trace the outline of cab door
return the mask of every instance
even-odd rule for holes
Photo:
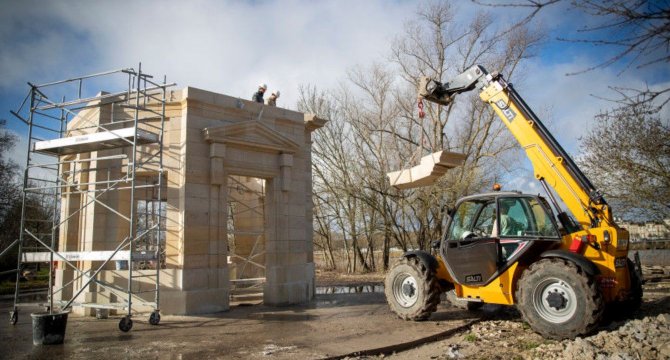
[[[484,198],[462,202],[456,210],[447,230],[446,239],[442,243],[442,254],[446,262],[447,267],[452,276],[458,283],[468,285],[479,285],[487,283],[497,273],[500,262],[500,247],[498,238],[492,236],[497,213],[495,200],[491,198]]]

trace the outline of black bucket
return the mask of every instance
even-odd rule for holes
[[[43,345],[62,344],[64,340],[68,315],[69,312],[57,312],[51,313],[47,312],[31,313],[33,329],[33,345]]]

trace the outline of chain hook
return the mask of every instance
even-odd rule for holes
[[[418,113],[419,118],[423,119],[425,116],[424,106],[423,99],[419,97],[417,105],[419,110]]]

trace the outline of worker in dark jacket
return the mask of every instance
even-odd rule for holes
[[[264,99],[263,98],[264,94],[267,89],[267,85],[265,83],[261,83],[262,84],[259,84],[258,90],[257,92],[253,94],[252,99],[254,101],[262,104],[264,103]]]

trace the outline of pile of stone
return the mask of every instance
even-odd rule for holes
[[[670,359],[670,314],[664,313],[657,316],[646,317],[640,320],[633,320],[622,324],[618,327],[614,323],[611,330],[604,330],[592,336],[573,340],[565,340],[560,342],[540,345],[529,353],[528,359],[616,359],[626,360],[641,359]]]

